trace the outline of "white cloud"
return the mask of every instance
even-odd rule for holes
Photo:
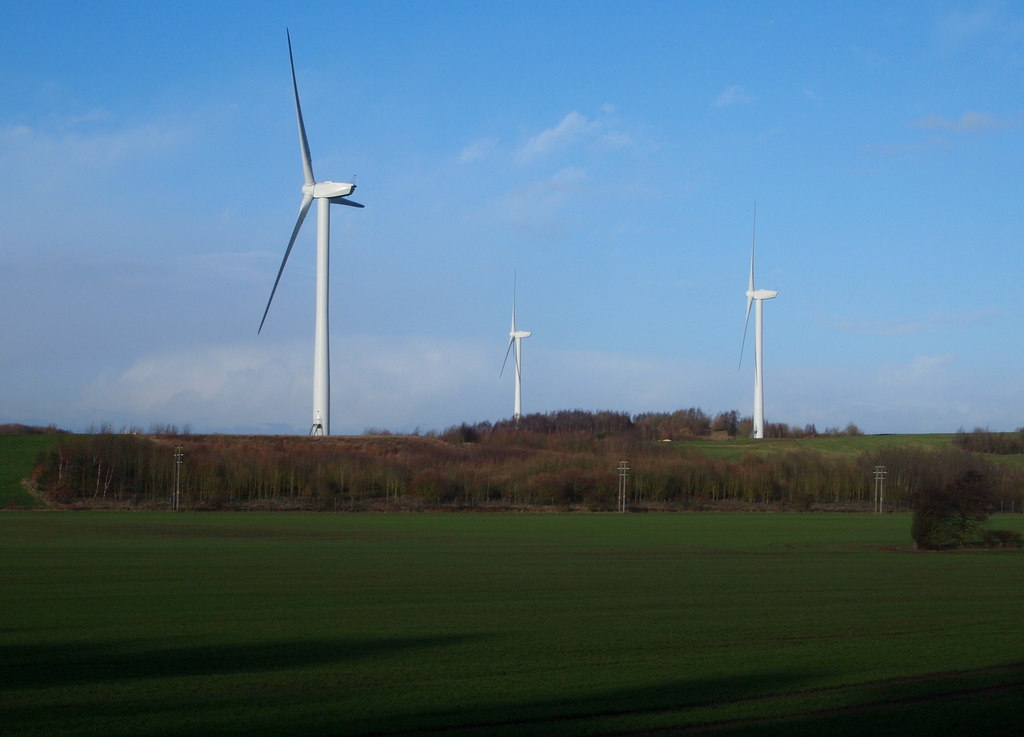
[[[73,411],[79,429],[110,422],[114,427],[174,424],[200,432],[267,432],[306,433],[311,404],[311,344],[295,340],[289,344],[208,346],[188,350],[142,356],[124,371],[100,375],[86,387]],[[422,335],[335,335],[332,341],[332,431],[336,434],[358,434],[371,427],[397,431],[440,430],[459,423],[502,419],[512,415],[513,379],[509,372],[498,378],[505,347],[499,330],[493,343]],[[634,412],[690,407],[712,401],[711,411],[725,408],[734,378],[696,361],[633,356],[601,351],[561,351],[527,343],[523,365],[524,412],[547,412],[565,408],[606,409]],[[65,426],[69,420],[61,416],[55,422]]]
[[[304,340],[281,344],[207,346],[140,357],[124,371],[101,374],[86,386],[74,411],[81,427],[108,422],[116,427],[134,425],[145,428],[155,423],[188,425],[195,431],[290,432],[304,434],[311,406],[312,345]],[[332,430],[339,434],[357,434],[372,426],[398,430],[429,429],[476,418],[479,406],[488,393],[496,393],[501,342],[483,347],[463,341],[418,336],[335,335],[332,341]]]
[[[769,420],[800,424],[815,423],[820,431],[827,426],[842,426],[851,421],[868,433],[910,433],[953,432],[962,427],[989,426],[995,430],[1011,430],[1020,426],[1019,407],[1024,398],[1024,391],[1010,379],[994,381],[989,373],[983,378],[962,367],[963,360],[955,354],[926,355],[922,353],[905,362],[885,364],[874,369],[857,368],[793,366],[766,370],[766,414]]]
[[[743,104],[749,104],[753,103],[755,99],[753,95],[740,85],[733,85],[722,91],[714,101],[714,107],[726,107]]]
[[[310,385],[308,346],[295,344],[290,346],[239,345],[207,346],[188,350],[142,356],[124,371],[103,373],[84,387],[78,412],[91,415],[95,422],[111,421],[113,425],[136,424],[145,427],[154,422],[190,424],[197,429],[225,430],[240,426],[259,428],[289,418],[282,410],[286,403],[295,403]]]
[[[172,423],[199,432],[306,433],[311,409],[311,344],[300,339],[289,343],[210,346],[142,356],[123,371],[103,374],[88,384],[77,401],[65,404],[46,421],[74,430],[107,423],[117,427]],[[368,428],[384,428],[399,432],[438,430],[463,422],[495,421],[512,415],[513,376],[498,376],[505,345],[499,329],[494,340],[467,340],[425,335],[334,335],[332,349],[332,429],[335,434],[359,434]],[[866,370],[775,365],[766,376],[766,410],[769,420],[800,424],[815,423],[819,429],[852,421],[868,432],[948,432],[978,425],[1011,430],[1021,423],[1015,411],[1024,397],[1010,382],[982,382],[960,369],[956,354],[919,355],[906,362]],[[726,370],[714,361],[592,351],[551,349],[540,330],[525,346],[523,367],[524,411],[528,413],[578,408],[638,413],[696,406],[710,412],[734,409],[750,413],[751,377],[748,371]]]

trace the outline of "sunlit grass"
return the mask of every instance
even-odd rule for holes
[[[27,434],[25,435],[8,435],[0,436],[0,508],[13,507],[40,507],[42,503],[26,491],[22,485],[22,480],[30,476],[39,453],[52,447],[61,436],[54,434]]]
[[[699,451],[711,457],[727,459],[737,459],[748,453],[769,457],[776,454],[801,450],[831,455],[852,457],[893,447],[907,447],[939,450],[951,447],[953,434],[907,434],[898,435],[824,436],[801,438],[768,438],[757,440],[749,438],[738,438],[726,440],[698,440],[655,444],[671,452],[672,448]]]

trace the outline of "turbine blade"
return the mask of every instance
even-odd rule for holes
[[[516,332],[515,322],[516,306],[516,287],[517,275],[514,269],[514,277],[513,300],[512,312],[511,329],[511,334]]]
[[[299,133],[302,161],[305,183],[311,185],[315,183],[312,169],[310,153],[300,105],[290,37],[290,32],[286,29],[288,39],[289,57],[291,66],[291,70]]]
[[[750,311],[753,300],[754,284],[754,253],[756,238],[756,202],[755,200],[754,208],[750,265],[747,296],[746,313],[745,317],[743,339],[741,343],[741,349],[738,370],[742,364],[742,360],[745,343],[745,338],[748,328]]]
[[[364,205],[347,199],[343,197],[336,197],[329,200],[330,204],[339,204],[357,208],[364,208]]]
[[[743,336],[741,343],[741,350],[738,365],[738,371],[742,364],[742,359],[745,346],[745,338],[748,330],[750,310],[752,302],[752,298],[748,297]]]
[[[287,261],[294,245],[297,236],[312,202],[314,198],[310,195],[305,195],[301,203],[299,214],[296,223],[294,227],[278,272],[258,330],[258,335],[260,332],[264,323]]]
[[[509,344],[506,352],[501,371],[499,373],[499,379],[503,375],[503,371],[506,365],[509,354],[513,346],[514,338],[510,338]]]
[[[752,234],[752,240],[750,266],[749,279],[749,290],[754,292],[754,258],[756,238],[756,203],[755,201]],[[748,302],[748,313],[749,311],[749,300]]]

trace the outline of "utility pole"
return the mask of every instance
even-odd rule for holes
[[[874,511],[879,514],[883,513],[884,503],[884,492],[885,480],[887,473],[887,467],[883,465],[876,465],[874,468],[875,489],[874,502]]]
[[[618,511],[622,513],[626,512],[626,491],[629,468],[628,460],[621,460],[618,466],[619,482]]]
[[[173,508],[177,512],[180,508],[180,470],[183,456],[182,447],[179,445],[175,447],[174,457],[175,461],[174,487]]]

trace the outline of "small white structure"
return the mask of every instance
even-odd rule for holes
[[[311,160],[298,94],[290,34],[286,31],[288,43],[304,179],[299,213],[273,286],[258,332],[261,332],[285,266],[312,201],[317,199],[317,253],[316,266],[314,359],[313,374],[313,406],[311,435],[330,435],[329,299],[329,256],[330,204],[339,204],[360,208],[364,206],[345,198],[356,189],[355,184],[315,180],[312,169]]]
[[[514,278],[513,301],[511,327],[509,334],[510,339],[499,377],[502,375],[510,352],[514,349],[515,379],[514,402],[514,421],[518,424],[521,414],[521,340],[531,336],[533,332],[516,330],[516,304],[515,300],[516,286]]]

